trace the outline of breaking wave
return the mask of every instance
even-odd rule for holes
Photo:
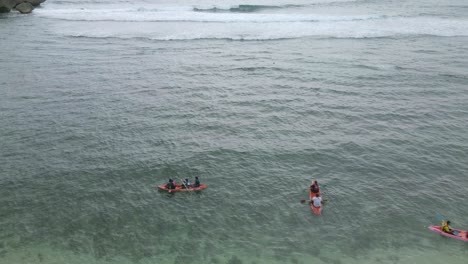
[[[78,8],[74,6],[67,8],[59,8],[59,4],[52,8],[42,8],[35,10],[34,15],[48,19],[70,21],[67,27],[54,28],[55,31],[67,36],[101,38],[111,37],[120,38],[141,38],[155,40],[228,39],[233,40],[264,40],[312,37],[351,38],[369,38],[409,36],[439,36],[443,37],[468,36],[468,20],[461,18],[450,18],[431,15],[427,15],[423,12],[409,16],[395,14],[387,15],[380,13],[361,15],[325,15],[310,13],[316,9],[307,9],[308,12],[297,12],[297,8],[302,10],[301,5],[237,5],[229,7],[157,6],[128,6],[124,8],[116,6],[106,6],[106,8]]]

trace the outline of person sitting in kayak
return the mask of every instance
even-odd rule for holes
[[[175,182],[171,179],[168,180],[170,181],[166,184],[166,188],[169,189],[175,189],[176,187]]]
[[[313,204],[314,207],[319,208],[322,206],[322,199],[319,195],[318,192],[315,197],[314,196],[310,202]]]
[[[320,192],[320,189],[317,181],[314,181],[310,187],[310,189],[312,193],[317,194]]]
[[[190,183],[188,179],[185,179],[183,182],[182,188],[190,188]]]
[[[442,224],[442,231],[446,233],[448,233],[454,235],[454,231],[450,228],[450,221],[443,221]]]
[[[195,188],[201,187],[200,186],[200,182],[198,176],[195,177],[195,182],[193,186]]]

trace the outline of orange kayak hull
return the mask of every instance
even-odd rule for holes
[[[168,189],[166,186],[166,184],[162,185],[157,186],[159,190],[170,192],[187,192],[200,191],[207,188],[207,185],[205,184],[200,184],[200,186],[195,188],[189,187],[188,189],[186,188],[182,185],[176,185],[176,188],[174,189]]]
[[[430,226],[427,228],[434,232],[447,237],[452,238],[466,242],[468,242],[468,231],[461,230],[452,228],[452,230],[456,231],[458,233],[457,235],[453,235],[449,233],[442,231],[441,226]]]

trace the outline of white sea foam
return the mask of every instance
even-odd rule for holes
[[[310,37],[361,38],[388,37],[410,35],[428,35],[448,37],[455,36],[468,36],[468,22],[448,19],[420,17],[409,18],[403,17],[393,17],[391,18],[372,18],[359,20],[346,18],[333,20],[324,20],[317,22],[280,22],[258,23],[245,22],[231,23],[191,23],[169,22],[165,23],[151,22],[119,22],[117,26],[115,22],[95,22],[92,27],[86,27],[85,22],[72,23],[66,28],[56,28],[60,33],[69,36],[131,38],[145,38],[157,40],[215,39],[259,40]]]
[[[274,9],[276,12],[232,12],[228,9],[198,12],[193,6],[185,5],[159,5],[124,5],[124,7],[108,6],[104,8],[58,8],[58,6],[35,10],[34,15],[50,19],[71,21],[69,26],[54,29],[62,35],[103,38],[107,37],[124,38],[145,38],[158,40],[215,39],[224,39],[261,40],[308,37],[362,38],[383,37],[407,35],[429,35],[449,37],[454,36],[468,36],[468,20],[459,18],[448,18],[432,16],[423,16],[385,15],[381,13],[339,15],[307,12],[296,14],[296,10],[286,7],[267,6],[266,9]]]
[[[273,14],[229,13],[216,13],[198,12],[183,10],[168,10],[150,9],[141,7],[136,9],[117,9],[111,10],[93,9],[85,9],[81,10],[71,9],[40,10],[36,12],[38,16],[62,20],[81,21],[110,21],[133,22],[205,22],[228,23],[244,22],[259,23],[284,22],[303,22],[326,21],[338,21],[363,20],[380,18],[383,16],[375,15],[341,16],[310,14]]]

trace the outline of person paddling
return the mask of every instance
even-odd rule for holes
[[[446,233],[448,233],[454,235],[455,235],[453,230],[450,227],[450,223],[452,222],[448,221],[442,221],[442,231]]]
[[[190,184],[190,183],[188,179],[186,179],[183,181],[183,185],[182,188],[187,188],[187,189],[191,187]]]
[[[319,194],[320,190],[319,186],[317,181],[314,181],[310,187],[310,191],[315,194]]]
[[[319,208],[322,206],[322,199],[319,195],[318,192],[310,201],[310,203],[312,203],[314,207]]]

